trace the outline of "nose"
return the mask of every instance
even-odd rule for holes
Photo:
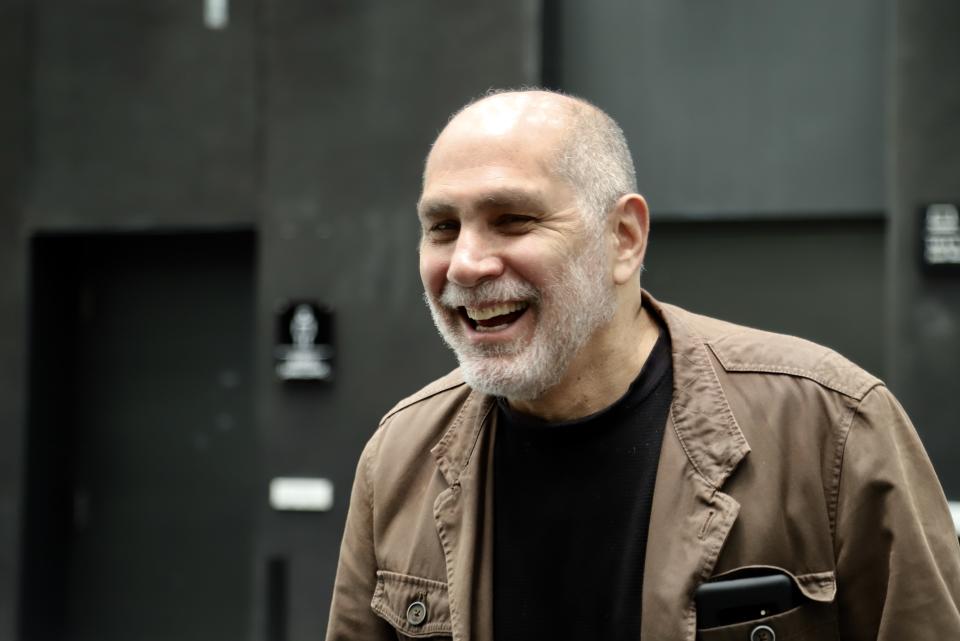
[[[447,272],[447,280],[463,287],[473,287],[484,281],[496,278],[504,272],[504,265],[501,258],[480,234],[462,229],[457,239]]]

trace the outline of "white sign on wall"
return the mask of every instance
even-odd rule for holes
[[[271,507],[276,510],[321,512],[332,510],[334,497],[334,485],[329,479],[319,478],[278,477],[271,480],[269,491],[269,499]]]
[[[935,203],[926,206],[922,212],[922,227],[921,231],[923,259],[923,266],[928,271],[952,271],[960,267],[960,213],[956,204],[948,203]]]

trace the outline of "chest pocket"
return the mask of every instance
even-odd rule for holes
[[[436,638],[434,639],[450,638],[452,634],[447,586],[442,582],[409,575],[385,571],[377,571],[377,583],[371,603],[372,610],[395,628],[399,639]]]
[[[699,641],[826,641],[839,639],[835,599],[836,587],[834,572],[825,572],[802,575],[795,575],[785,570],[764,566],[751,566],[736,569],[713,578],[731,577],[757,570],[775,571],[788,575],[805,598],[805,603],[781,613],[730,625],[700,630],[697,637]]]

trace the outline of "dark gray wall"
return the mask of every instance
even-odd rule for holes
[[[22,459],[21,445],[24,420],[26,367],[25,356],[25,284],[25,248],[21,236],[20,211],[26,174],[28,117],[28,80],[30,65],[27,31],[27,8],[24,0],[0,0],[0,320],[0,452],[0,638],[14,639],[19,560],[20,506]]]
[[[889,378],[894,389],[917,425],[950,499],[960,501],[960,448],[957,444],[960,410],[957,403],[960,389],[960,277],[930,278],[920,272],[919,207],[932,202],[960,203],[960,40],[957,35],[960,18],[960,4],[952,0],[899,0],[896,9],[891,118],[889,131],[891,179],[891,230],[888,247],[889,329],[887,346]]]
[[[429,2],[276,0],[265,4],[264,29],[264,186],[261,250],[259,371],[272,371],[272,331],[277,306],[292,298],[316,299],[335,310],[336,381],[316,389],[281,383],[267,373],[259,391],[264,444],[264,483],[273,476],[305,475],[332,479],[337,503],[333,512],[312,516],[263,511],[259,574],[262,587],[267,558],[286,558],[290,568],[289,639],[323,638],[330,590],[355,463],[361,448],[388,407],[455,364],[435,334],[421,296],[416,251],[419,229],[415,216],[423,159],[430,143],[452,110],[488,87],[536,82],[538,30],[535,2],[504,0],[474,5]]]
[[[550,48],[559,86],[595,100],[620,121],[633,147],[641,188],[660,217],[673,214],[836,215],[884,210],[883,152],[885,8],[889,0],[814,1],[781,3],[755,0],[734,3],[663,0],[616,0],[600,3],[583,0],[557,0],[551,4],[560,33]]]
[[[49,232],[188,232],[252,227],[258,236],[255,400],[259,430],[257,542],[250,558],[252,620],[249,639],[267,638],[267,562],[279,558],[288,565],[287,599],[278,610],[290,639],[322,638],[348,495],[357,455],[383,413],[395,402],[454,364],[434,333],[421,299],[416,254],[418,227],[414,213],[422,161],[432,139],[452,109],[489,87],[536,82],[539,65],[539,2],[502,0],[466,8],[443,2],[232,0],[228,28],[215,32],[202,26],[202,3],[47,0],[0,0],[0,312],[0,425],[0,629],[0,638],[15,638],[23,437],[28,247],[33,234]],[[318,300],[335,310],[337,379],[329,385],[284,385],[273,377],[276,309],[295,297]],[[267,482],[279,475],[323,476],[336,483],[335,509],[326,515],[275,513],[267,507]]]
[[[830,346],[873,373],[881,373],[885,365],[881,347],[884,341],[884,283],[882,279],[885,257],[885,225],[883,219],[778,221],[774,220],[687,222],[654,219],[643,282],[654,295],[705,314],[756,327],[799,336]]]
[[[232,0],[230,28],[218,32],[204,28],[200,3],[161,2],[34,0],[34,51],[35,57],[33,131],[35,162],[27,214],[31,227],[44,229],[192,227],[231,224],[253,224],[257,214],[256,129],[255,0]]]

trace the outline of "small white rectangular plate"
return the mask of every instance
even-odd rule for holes
[[[227,27],[229,16],[228,0],[205,0],[204,5],[204,22],[207,28],[215,30],[220,30]]]
[[[334,497],[334,485],[329,479],[319,478],[301,478],[279,477],[271,480],[269,494],[271,507],[276,510],[295,511],[315,511],[320,512],[332,510]]]

